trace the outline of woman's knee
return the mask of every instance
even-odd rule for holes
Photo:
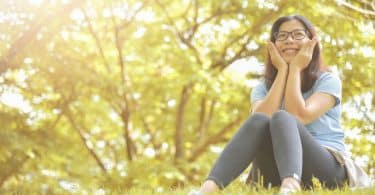
[[[287,134],[292,131],[297,130],[298,132],[298,128],[294,128],[296,123],[295,117],[291,114],[286,111],[282,110],[273,113],[273,114],[270,120],[270,130],[271,134],[281,135],[279,134],[282,133],[287,133]]]
[[[245,127],[246,125],[247,129],[252,130],[257,129],[261,129],[268,128],[269,123],[270,119],[266,114],[260,113],[253,113],[246,121],[244,125]]]
[[[289,119],[294,119],[293,115],[292,115],[286,111],[284,110],[281,110],[274,112],[271,118],[271,121],[274,122],[288,122]]]
[[[250,124],[254,123],[264,125],[264,124],[268,124],[270,119],[266,114],[257,112],[255,113],[254,113],[248,118],[247,123],[252,123]]]

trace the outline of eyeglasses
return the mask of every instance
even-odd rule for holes
[[[280,31],[273,34],[273,35],[277,42],[278,41],[284,41],[288,39],[289,35],[291,35],[294,40],[301,40],[305,38],[308,34],[308,33],[309,32],[304,29],[298,29],[290,32],[286,31]]]

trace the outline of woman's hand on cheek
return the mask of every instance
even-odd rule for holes
[[[279,52],[273,42],[269,41],[268,44],[267,48],[270,55],[270,58],[272,63],[278,71],[283,69],[287,70],[288,69],[288,65],[285,61],[281,56]]]
[[[290,68],[295,70],[300,71],[304,70],[309,64],[312,58],[314,48],[317,42],[317,38],[315,36],[313,39],[304,44],[300,50],[290,63]]]

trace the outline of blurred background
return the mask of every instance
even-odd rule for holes
[[[375,100],[374,96],[375,70],[375,1],[365,0],[272,1],[268,0],[112,0],[105,1],[73,0],[0,0],[0,190],[21,189],[42,193],[78,193],[109,192],[113,189],[125,189],[142,188],[162,192],[169,189],[196,186],[204,179],[223,146],[231,137],[239,126],[249,115],[251,89],[261,78],[270,28],[274,20],[280,16],[294,14],[304,15],[316,25],[320,36],[326,65],[343,80],[343,109],[342,124],[345,130],[348,149],[352,152],[356,159],[371,175],[375,175]]]

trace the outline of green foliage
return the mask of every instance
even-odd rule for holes
[[[240,73],[230,70],[238,60],[255,58],[260,63],[264,62],[265,46],[269,36],[270,25],[279,16],[289,14],[303,14],[315,24],[321,37],[324,56],[327,65],[338,73],[343,81],[343,127],[350,136],[346,139],[352,151],[370,173],[374,174],[375,163],[373,89],[375,66],[373,58],[375,51],[375,30],[367,17],[354,12],[349,12],[343,7],[333,1],[249,1],[193,1],[159,0],[153,1],[114,0],[110,1],[51,1],[37,6],[37,1],[5,1],[0,3],[0,55],[0,188],[5,192],[13,193],[16,187],[26,192],[59,193],[90,193],[99,190],[133,194],[173,190],[198,184],[203,180],[217,156],[217,149],[227,142],[241,123],[250,114],[249,94],[253,81],[260,78],[256,64],[240,63]],[[243,187],[239,191],[246,193],[249,188]],[[240,192],[232,187],[227,192]],[[133,188],[145,188],[144,192]]]

